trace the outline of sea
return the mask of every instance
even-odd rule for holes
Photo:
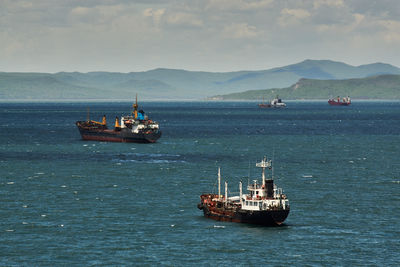
[[[99,120],[105,114],[111,128],[116,117],[132,112],[132,102],[0,102],[0,266],[325,266],[399,266],[400,255],[400,102],[386,101],[379,102],[354,100],[350,107],[331,106],[325,101],[289,101],[285,109],[259,109],[256,102],[141,102],[140,106],[150,118],[160,123],[162,136],[157,143],[146,144],[82,141],[75,123],[78,120],[86,120],[89,108],[90,119]],[[282,227],[271,227],[216,221],[204,217],[197,207],[200,194],[217,191],[217,170],[221,168],[222,180],[228,182],[228,195],[237,195],[240,180],[245,185],[261,178],[261,170],[254,165],[265,157],[273,161],[274,169],[268,174],[289,198],[291,211]]]

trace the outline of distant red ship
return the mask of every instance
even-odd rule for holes
[[[332,99],[334,98],[328,100],[328,103],[333,106],[347,106],[351,104],[351,100],[349,96],[347,97],[343,97],[342,100],[339,96],[335,99]]]

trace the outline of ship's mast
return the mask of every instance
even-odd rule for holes
[[[220,199],[221,193],[221,179],[220,170],[220,166],[218,169],[218,199]]]
[[[240,181],[239,186],[239,192],[240,200],[240,204],[242,204],[242,181]]]
[[[269,169],[272,165],[271,166],[272,162],[271,160],[267,161],[266,155],[263,160],[261,162],[257,163],[256,164],[257,167],[261,167],[262,169],[262,185],[265,187],[266,182],[265,169],[266,168],[268,167]]]
[[[269,162],[271,163],[270,164],[271,174],[271,179],[275,180],[274,179],[274,165],[273,167],[272,162],[273,161],[275,160],[275,146],[273,150],[273,155],[272,159],[273,160]]]
[[[133,110],[134,119],[137,119],[138,113],[138,108],[137,93],[136,96],[136,101],[134,105],[133,103],[134,112]]]
[[[225,200],[224,198],[225,205],[226,205],[228,197],[228,184],[226,180],[225,182]]]
[[[271,178],[274,179],[274,168],[275,167],[271,166]]]

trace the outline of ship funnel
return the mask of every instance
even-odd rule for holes
[[[274,183],[272,179],[268,180],[266,180],[266,192],[267,190],[266,194],[267,198],[272,198],[274,194],[273,190],[274,186]]]
[[[116,117],[115,122],[115,128],[121,128],[118,117]]]
[[[136,96],[136,101],[134,105],[133,103],[134,112],[133,110],[134,115],[133,113],[134,116],[134,119],[137,119],[138,115],[138,106],[137,97],[137,93]]]

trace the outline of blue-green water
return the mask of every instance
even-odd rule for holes
[[[150,117],[160,122],[163,135],[157,144],[128,144],[82,141],[73,122],[86,119],[86,109],[90,107],[92,119],[99,119],[105,113],[109,119],[130,111],[131,103],[0,103],[0,265],[23,265],[28,266],[49,265],[153,265],[188,266],[192,265],[237,266],[343,265],[348,266],[366,265],[395,266],[400,262],[400,102],[354,102],[350,107],[331,107],[325,102],[291,102],[286,109],[258,109],[255,102],[178,102],[164,103],[151,102],[141,104]],[[196,206],[202,193],[215,189],[217,167],[221,166],[223,178],[228,180],[231,193],[238,192],[238,182],[261,177],[254,164],[265,155],[274,158],[275,181],[290,198],[291,212],[284,227],[269,228],[243,224],[218,222],[204,218]]]

